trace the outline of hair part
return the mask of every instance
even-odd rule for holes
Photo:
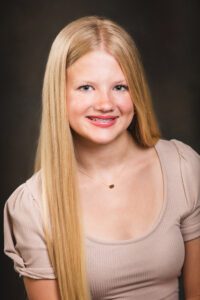
[[[154,146],[161,135],[152,109],[151,98],[139,54],[134,42],[128,33],[120,26],[108,19],[96,16],[90,16],[81,18],[70,23],[59,33],[52,45],[47,64],[44,79],[42,99],[42,119],[38,147],[35,162],[35,171],[41,170],[42,181],[44,229],[49,256],[58,282],[61,300],[90,300],[90,293],[86,275],[84,237],[82,217],[77,186],[77,167],[74,149],[73,139],[68,119],[66,105],[66,69],[88,52],[101,49],[114,56],[123,71],[135,109],[135,114],[132,122],[128,129],[139,145],[146,147]]]

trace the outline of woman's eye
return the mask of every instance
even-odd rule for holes
[[[120,91],[127,91],[128,90],[128,86],[126,85],[116,85],[114,88],[115,90]]]
[[[93,89],[91,85],[83,85],[79,87],[78,90],[87,91],[92,90]]]

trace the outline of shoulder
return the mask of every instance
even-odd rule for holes
[[[42,179],[41,170],[32,175],[27,181],[26,179],[25,185],[29,192],[32,196],[38,203],[39,204],[41,203],[42,191]]]
[[[175,139],[167,140],[162,140],[162,138],[159,142],[160,144],[160,148],[162,148],[162,151],[167,151],[167,156],[169,152],[169,160],[170,158],[170,153],[169,149],[176,152],[178,155],[178,162],[180,170],[185,193],[188,203],[194,207],[200,199],[200,156],[192,147],[185,143],[179,140]]]
[[[167,139],[160,139],[157,144],[157,147],[161,147],[160,148],[164,153],[164,151],[169,152],[169,156],[170,154],[170,150],[173,151],[175,150],[176,154],[177,152],[181,160],[185,161],[185,163],[186,163],[192,167],[193,167],[198,170],[199,170],[200,156],[192,147],[185,143],[179,140],[175,139],[165,140]]]
[[[8,212],[9,212],[10,216],[12,217],[16,216],[20,216],[27,213],[30,214],[31,209],[37,210],[41,208],[41,203],[42,205],[41,198],[42,189],[41,178],[41,171],[39,171],[31,176],[28,180],[23,183],[14,190],[5,203],[4,210]]]
[[[200,156],[192,147],[185,143],[179,140],[175,139],[171,139],[170,142],[175,144],[176,147],[178,151],[182,158],[188,161],[191,161],[191,163],[199,162]]]
[[[14,269],[21,275],[37,279],[51,279],[55,278],[55,275],[49,259],[46,243],[43,224],[43,217],[41,189],[41,171],[35,174],[25,182],[19,186],[15,190],[10,196],[6,202],[4,208],[4,253],[14,261]]]
[[[175,146],[181,156],[185,158],[193,157],[195,158],[199,158],[199,154],[189,145],[179,140],[175,139],[169,139],[171,140],[163,139],[159,139],[157,143],[157,147],[158,146],[163,149],[161,150],[166,150],[172,148]]]
[[[185,190],[186,197],[188,201],[188,202],[192,201],[193,207],[199,205],[200,199],[200,156],[193,148],[186,144],[180,141],[176,140],[172,140],[175,144],[179,153],[180,157],[180,163],[182,178]]]
[[[182,174],[185,178],[186,176],[185,180],[187,179],[194,183],[196,182],[199,183],[200,181],[200,156],[192,147],[187,144],[175,139],[170,140],[170,142],[174,144],[176,148],[179,155],[181,168]]]

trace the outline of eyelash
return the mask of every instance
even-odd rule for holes
[[[116,85],[114,88],[118,91],[125,91],[126,90],[127,91],[128,90],[128,86],[126,85],[121,85],[123,84],[119,85]],[[88,91],[90,87],[93,87],[90,85],[83,85],[79,87],[78,90]],[[120,89],[117,88],[121,87],[120,88]]]
[[[90,89],[86,89],[86,86],[88,88],[89,87],[93,87],[90,85],[83,85],[79,87],[78,86],[78,90],[88,91]]]
[[[121,91],[128,90],[128,86],[126,85],[121,85],[123,84],[119,85],[116,85],[115,88],[117,87],[124,88],[119,90],[119,89],[116,90]]]

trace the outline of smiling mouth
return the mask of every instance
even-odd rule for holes
[[[97,121],[106,123],[107,122],[113,121],[115,119],[119,117],[117,116],[87,116],[87,118],[93,121]]]
[[[94,117],[95,118],[91,117],[87,117],[91,120],[97,122],[104,123],[108,123],[114,120],[115,119],[117,118],[105,118],[107,119],[102,118],[98,118]]]
[[[101,128],[106,128],[111,126],[115,124],[118,117],[119,119],[119,116],[87,116],[87,118],[90,122],[92,124],[96,126],[103,127]]]

